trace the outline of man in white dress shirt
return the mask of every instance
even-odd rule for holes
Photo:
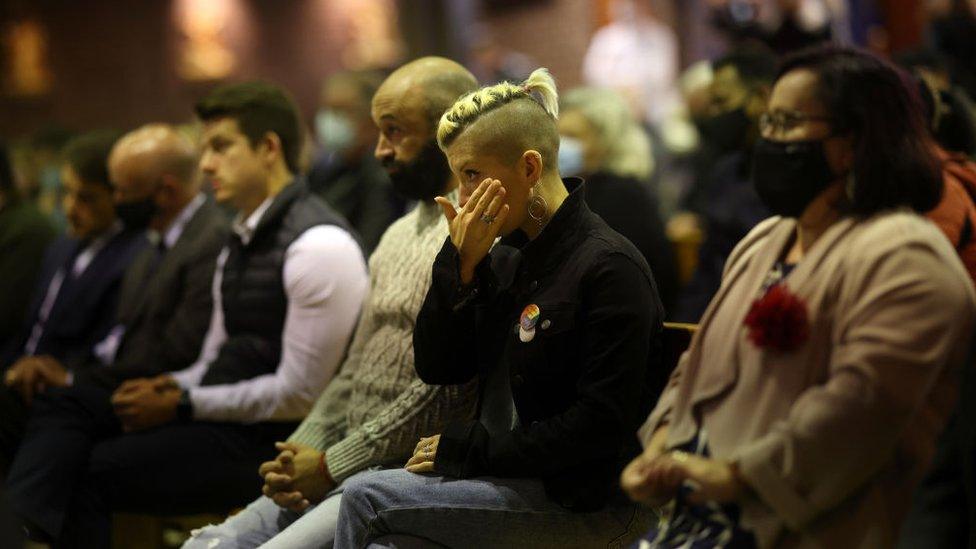
[[[239,209],[231,236],[218,258],[213,284],[214,309],[200,355],[193,365],[172,375],[130,380],[117,389],[110,402],[97,405],[67,393],[38,400],[23,443],[7,480],[7,497],[34,537],[51,539],[60,547],[106,547],[110,539],[110,512],[120,511],[189,513],[228,510],[249,500],[261,484],[255,468],[274,455],[273,443],[291,432],[335,373],[352,332],[367,291],[366,265],[358,244],[339,216],[307,191],[303,178],[297,176],[301,136],[298,112],[290,98],[277,87],[257,82],[225,86],[214,91],[196,106],[204,127],[201,168],[218,201]]]

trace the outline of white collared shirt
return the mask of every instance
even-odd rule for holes
[[[269,197],[263,202],[244,220],[241,213],[237,214],[233,220],[231,228],[240,238],[242,243],[246,245],[249,243],[260,221],[273,202],[273,197]]]
[[[275,372],[229,384],[200,387],[201,381],[227,339],[222,306],[221,286],[224,266],[230,250],[225,246],[218,257],[212,289],[214,304],[211,320],[199,358],[193,365],[172,375],[179,385],[189,390],[195,420],[253,422],[272,420],[299,420],[305,416],[318,396],[337,371],[368,291],[368,276],[362,252],[350,233],[338,226],[318,225],[305,231],[286,250],[283,269],[284,290],[289,302],[283,330],[281,359]],[[268,199],[244,220],[239,215],[231,227],[246,245],[273,200]]]

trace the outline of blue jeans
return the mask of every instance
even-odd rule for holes
[[[649,527],[653,514],[635,505],[612,507],[590,513],[571,513],[546,497],[541,481],[534,479],[489,478],[455,479],[411,473],[403,469],[391,469],[358,476],[346,482],[340,505],[334,545],[338,549],[360,549],[364,547],[493,547],[506,548],[529,547],[557,547],[563,549],[573,547],[624,547]]]
[[[242,511],[218,525],[211,525],[195,531],[190,539],[183,545],[183,549],[250,549],[261,547],[268,549],[316,549],[332,547],[341,496],[347,482],[371,471],[364,471],[352,476],[327,495],[323,501],[300,513],[287,510],[276,505],[270,498],[263,496],[251,503]]]

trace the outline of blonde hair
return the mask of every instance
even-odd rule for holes
[[[605,153],[598,169],[615,175],[648,180],[655,169],[651,142],[646,131],[637,121],[625,100],[616,92],[609,89],[584,87],[571,90],[563,99],[563,112],[575,111],[580,113],[594,130],[597,144]]]
[[[484,87],[461,97],[441,116],[437,131],[437,138],[440,148],[445,149],[468,127],[483,115],[489,112],[522,99],[530,99],[542,108],[547,115],[554,121],[558,118],[559,108],[557,86],[552,76],[546,68],[538,68],[520,85],[506,82]]]

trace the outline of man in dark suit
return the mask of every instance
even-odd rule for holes
[[[94,381],[113,388],[125,380],[156,375],[186,368],[198,357],[212,311],[211,285],[217,257],[229,234],[229,221],[213,201],[200,191],[195,147],[171,127],[154,123],[139,129],[122,138],[110,157],[110,174],[116,186],[117,211],[132,224],[147,224],[157,244],[135,259],[123,283],[117,325],[106,340],[96,347],[95,354],[108,366],[78,371],[76,381]]]
[[[135,257],[122,282],[116,323],[103,339],[91,347],[87,360],[80,364],[68,365],[50,357],[34,361],[19,377],[8,384],[27,397],[45,388],[94,383],[110,391],[125,380],[153,375],[185,368],[197,358],[212,310],[211,284],[217,256],[229,233],[227,219],[215,204],[201,192],[196,172],[196,154],[194,146],[169,126],[154,124],[135,130],[118,141],[109,158],[109,172],[114,185],[115,211],[129,228],[149,228],[153,243]],[[20,398],[11,404],[11,391],[3,391],[0,400],[3,409],[18,407],[22,413],[4,414],[0,421],[0,444],[4,458],[11,458],[23,431],[24,417]]]
[[[125,270],[147,243],[144,231],[126,228],[115,213],[107,167],[107,158],[116,139],[116,134],[102,131],[80,136],[66,146],[62,176],[65,186],[65,205],[70,233],[52,243],[44,259],[26,322],[0,358],[0,367],[7,367],[6,380],[17,384],[48,356],[70,367],[85,362],[94,344],[106,336],[114,323],[119,290]]]

